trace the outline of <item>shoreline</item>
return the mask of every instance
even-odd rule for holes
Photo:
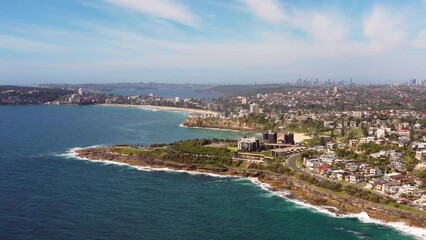
[[[404,219],[402,216],[393,216],[385,210],[391,211],[390,207],[383,207],[387,210],[380,209],[371,206],[367,209],[362,209],[362,204],[359,206],[353,206],[349,203],[331,204],[336,203],[336,199],[327,202],[324,198],[331,197],[324,191],[318,191],[315,187],[310,188],[291,181],[298,181],[282,175],[281,178],[287,179],[287,183],[283,182],[279,182],[280,178],[276,174],[266,173],[259,171],[227,169],[221,169],[167,162],[156,159],[136,160],[129,155],[114,154],[110,155],[106,154],[105,150],[110,148],[97,146],[86,148],[74,148],[69,151],[68,156],[74,158],[82,160],[101,163],[109,165],[111,164],[129,167],[144,171],[157,171],[187,173],[197,175],[205,175],[213,177],[232,178],[237,178],[246,179],[265,190],[294,203],[333,217],[340,218],[356,218],[365,223],[373,223],[387,226],[409,235],[422,239],[426,238],[426,230],[424,227],[424,223],[419,225],[415,218]],[[93,150],[99,149],[105,149],[100,152],[93,154]],[[399,210],[401,213],[405,210]],[[359,205],[359,201],[355,201]]]
[[[203,109],[185,108],[175,107],[163,106],[145,105],[141,105],[121,104],[97,104],[94,106],[114,107],[129,107],[142,109],[149,110],[171,111],[175,111],[193,114],[202,115],[218,115],[221,113],[213,111]]]

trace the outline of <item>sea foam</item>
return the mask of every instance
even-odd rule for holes
[[[184,170],[178,170],[167,168],[159,168],[144,166],[134,166],[124,163],[107,160],[93,160],[77,156],[76,151],[84,148],[71,148],[67,152],[56,155],[64,158],[81,160],[99,163],[106,165],[113,165],[124,166],[139,170],[148,172],[157,171],[167,172],[184,173],[192,175],[203,175],[218,178],[233,178],[237,179],[248,180],[253,184],[268,192],[292,202],[301,207],[313,210],[313,211],[337,218],[349,218],[358,219],[361,223],[381,225],[392,228],[403,233],[413,236],[418,239],[426,239],[426,229],[417,227],[410,226],[403,222],[387,222],[372,218],[365,212],[363,212],[356,214],[350,214],[340,215],[336,214],[337,208],[330,206],[316,206],[297,199],[288,198],[292,193],[285,191],[276,191],[271,185],[262,182],[255,178],[245,178],[240,176],[215,174]],[[100,144],[96,146],[86,147],[87,148],[102,147]],[[333,212],[329,210],[333,208]]]

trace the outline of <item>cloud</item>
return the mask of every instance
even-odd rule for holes
[[[287,17],[284,11],[278,3],[274,0],[241,0],[258,18],[269,23],[275,24],[279,24],[283,22],[287,19]]]
[[[421,31],[420,31],[417,37],[414,41],[411,42],[411,46],[415,48],[422,48],[426,49],[426,29]]]
[[[349,26],[345,24],[342,20],[330,13],[314,12],[299,12],[292,17],[290,21],[291,25],[296,28],[303,31],[315,40],[321,42],[328,42],[333,43],[342,42],[346,40],[347,35],[350,31]]]
[[[0,49],[3,49],[15,51],[39,52],[44,51],[57,51],[65,49],[65,47],[63,46],[52,44],[45,43],[29,39],[22,38],[14,36],[8,35],[0,35]]]
[[[119,6],[130,9],[149,15],[165,19],[196,28],[200,26],[196,16],[189,10],[184,6],[177,3],[172,0],[106,0],[106,1]]]
[[[379,6],[375,6],[372,13],[364,19],[363,30],[364,35],[369,39],[370,43],[374,46],[373,49],[379,52],[384,50],[398,46],[404,44],[407,36],[405,31],[405,27],[403,24],[403,17],[399,14],[394,14],[388,10],[384,8]]]

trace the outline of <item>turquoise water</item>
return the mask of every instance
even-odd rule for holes
[[[0,108],[0,239],[257,239],[413,239],[389,227],[373,224],[365,224],[354,218],[335,218],[295,204],[264,190],[247,180],[168,172],[142,171],[124,166],[108,165],[68,158],[63,155],[71,148],[97,145],[126,144],[146,144],[168,142],[190,138],[239,137],[238,133],[233,132],[182,128],[178,126],[187,117],[183,114],[174,112],[150,111],[131,108],[84,106],[16,106]]]

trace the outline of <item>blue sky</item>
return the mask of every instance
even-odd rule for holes
[[[106,82],[134,82],[145,81],[189,83],[269,83],[294,81],[299,78],[312,78],[341,80],[352,78],[357,82],[386,83],[399,82],[414,78],[426,80],[426,0],[305,0],[101,0],[2,0],[0,4],[0,84],[71,83]]]

